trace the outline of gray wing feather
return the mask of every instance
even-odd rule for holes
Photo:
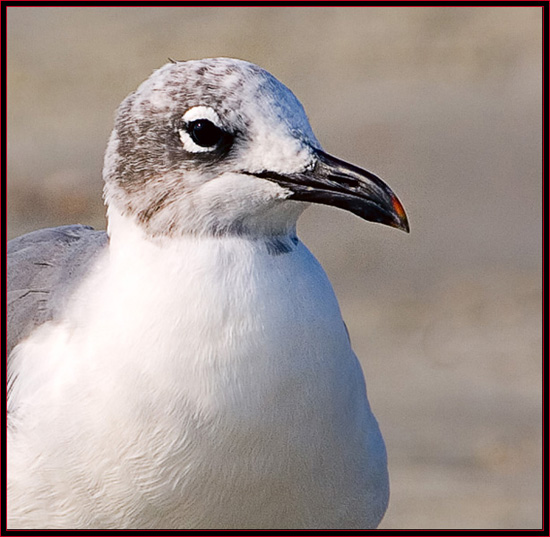
[[[19,237],[8,242],[7,255],[7,315],[8,321],[7,348],[8,358],[15,346],[29,335],[39,325],[59,317],[65,302],[74,288],[85,275],[94,260],[108,245],[108,237],[105,231],[96,231],[88,226],[72,225],[39,230]]]

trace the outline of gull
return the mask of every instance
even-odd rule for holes
[[[157,70],[120,104],[105,156],[103,176],[108,219],[107,232],[76,224],[36,231],[10,241],[8,248],[8,355],[7,510],[9,529],[321,529],[378,527],[387,507],[389,492],[386,447],[368,401],[363,373],[351,345],[335,294],[323,269],[296,234],[297,217],[313,202],[342,208],[366,220],[408,231],[407,217],[395,193],[376,175],[325,153],[313,133],[302,105],[288,88],[262,68],[243,60],[219,58],[172,62]]]

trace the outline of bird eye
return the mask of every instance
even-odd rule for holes
[[[223,136],[223,131],[207,119],[199,119],[189,123],[187,129],[188,132],[193,142],[202,147],[211,147],[217,145],[221,140]]]

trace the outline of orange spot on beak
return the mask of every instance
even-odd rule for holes
[[[395,212],[399,220],[399,227],[405,231],[409,233],[409,226],[407,217],[404,209],[401,203],[397,197],[393,195],[392,201],[392,205]]]

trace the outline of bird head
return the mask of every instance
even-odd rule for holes
[[[106,154],[104,167],[105,197],[109,209],[134,219],[152,236],[192,233],[217,235],[227,233],[259,235],[288,233],[294,229],[299,216],[309,203],[332,205],[349,211],[364,219],[408,231],[407,217],[401,203],[389,187],[374,174],[325,153],[312,131],[303,107],[290,90],[266,71],[248,62],[226,58],[169,63],[156,71],[120,104]]]

